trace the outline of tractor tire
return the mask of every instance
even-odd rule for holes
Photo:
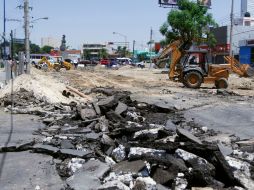
[[[203,81],[203,77],[202,76],[199,72],[195,71],[191,71],[187,73],[184,76],[183,84],[188,88],[193,88],[195,89],[200,88],[201,85]]]
[[[215,80],[215,85],[217,89],[226,89],[228,87],[228,83],[227,79],[223,78],[220,79],[216,81]]]

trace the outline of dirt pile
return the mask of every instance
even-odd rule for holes
[[[185,120],[184,116],[174,108],[167,108],[134,101],[130,97],[130,92],[124,91],[117,91],[113,89],[96,88],[91,90],[96,96],[97,101],[78,104],[74,102],[54,104],[46,104],[39,109],[29,112],[41,116],[46,126],[35,133],[44,136],[44,141],[31,143],[24,148],[39,153],[49,154],[61,160],[56,165],[60,176],[66,181],[69,189],[111,189],[190,189],[194,187],[210,187],[216,189],[253,189],[254,185],[253,176],[253,158],[249,152],[253,152],[253,143],[249,142],[237,142],[236,138],[231,136],[228,141],[218,145],[213,141],[206,141],[207,137],[216,139],[218,132]],[[16,104],[15,109],[16,113],[21,113],[29,106]],[[230,149],[234,147],[234,152],[226,156],[224,149]],[[16,151],[12,148],[4,147],[4,151]],[[31,100],[38,101],[31,96]]]
[[[63,96],[62,95],[62,91],[67,88],[66,87],[65,85],[59,82],[55,79],[49,76],[43,75],[39,73],[42,72],[35,69],[32,69],[30,75],[28,75],[24,74],[17,77],[14,81],[13,89],[15,93],[16,92],[20,91],[21,88],[31,92],[33,92],[34,96],[38,99],[42,99],[50,103],[59,103],[61,102],[68,103],[72,100]],[[11,83],[10,83],[2,89],[0,89],[0,98],[2,98],[7,95],[12,93],[11,92]]]

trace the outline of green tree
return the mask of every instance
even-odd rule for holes
[[[50,53],[52,49],[55,49],[51,46],[46,46],[48,45],[44,46],[41,48],[41,53]]]
[[[91,54],[90,50],[86,49],[83,51],[83,55],[84,59],[89,60],[90,60],[91,56]]]
[[[179,9],[169,12],[167,20],[161,27],[160,30],[161,34],[165,37],[163,44],[169,44],[173,40],[179,39],[186,44],[189,44],[194,42],[198,44],[202,42],[206,42],[210,47],[216,43],[214,36],[210,31],[210,27],[217,27],[216,23],[212,17],[212,15],[208,13],[208,8],[199,4],[201,3],[192,2],[188,0],[179,0],[178,3]]]
[[[40,49],[40,47],[36,44],[31,43],[30,46],[30,50],[32,54],[36,54],[37,52],[37,54],[41,52]]]
[[[108,57],[108,53],[106,49],[104,48],[102,48],[99,52],[99,58],[103,58],[104,59]]]
[[[128,54],[127,48],[125,45],[124,47],[118,46],[117,49],[116,53],[121,57],[126,57],[127,53]]]

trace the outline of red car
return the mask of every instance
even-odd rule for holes
[[[110,60],[108,59],[101,59],[100,62],[101,65],[108,65],[110,62]]]

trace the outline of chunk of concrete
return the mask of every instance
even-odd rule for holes
[[[97,190],[101,185],[101,184],[100,180],[96,177],[88,173],[82,172],[78,172],[72,176],[68,178],[67,179],[66,181],[70,188],[76,190],[85,190],[83,189],[92,190]]]
[[[214,180],[213,178],[215,175],[215,167],[206,160],[193,154],[183,150],[179,149],[176,150],[176,155],[181,158],[186,162],[192,167],[192,174],[190,182],[191,180],[191,185],[202,186],[207,186],[212,185],[214,184]]]
[[[226,159],[230,166],[234,171],[233,172],[235,178],[239,180],[246,189],[254,189],[254,181],[252,177],[251,176],[251,170],[250,172],[251,165],[248,163],[237,159],[232,157],[227,156]]]
[[[100,190],[119,190],[117,189],[122,190],[130,190],[130,188],[120,181],[116,180],[114,181],[109,181],[106,183],[102,185],[97,189]]]
[[[126,154],[125,147],[122,145],[120,145],[112,151],[112,156],[115,160],[116,162],[120,162],[124,160],[126,158]]]
[[[188,131],[184,129],[180,128],[176,128],[178,129],[176,131],[179,137],[182,138],[187,139],[185,140],[190,141],[198,144],[202,144],[201,140],[196,137]]]
[[[97,118],[95,117],[97,116],[95,110],[90,108],[84,108],[86,109],[82,109],[80,112],[81,118],[84,120]]]
[[[128,107],[127,105],[121,102],[119,102],[115,110],[115,113],[119,115],[120,115],[126,111],[127,111]]]
[[[147,148],[137,147],[131,147],[128,156],[129,159],[134,159],[140,157],[140,156],[149,154],[152,155],[159,155],[159,156],[166,153],[166,151],[164,150],[159,150]]]
[[[134,180],[133,175],[132,173],[128,173],[124,174],[120,173],[121,174],[116,174],[115,172],[111,172],[105,179],[104,177],[104,182],[115,181],[119,181],[123,183],[128,186],[130,186]]]
[[[156,190],[156,183],[152,178],[148,177],[138,177],[135,182],[133,189],[134,190],[144,189],[147,190]]]
[[[135,132],[134,135],[134,137],[132,138],[137,139],[142,139],[142,140],[146,139],[150,140],[152,139],[156,139],[158,136],[159,131],[163,129],[162,126],[161,128],[147,129]]]

